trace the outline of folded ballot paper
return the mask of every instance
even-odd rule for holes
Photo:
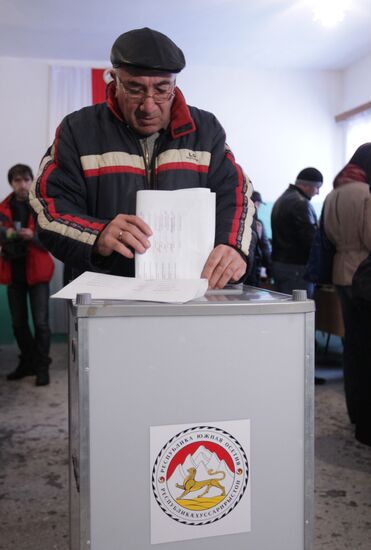
[[[171,191],[151,190],[137,191],[137,215],[145,221],[153,231],[153,235],[149,239],[151,246],[144,254],[135,254],[135,275],[141,279],[186,279],[199,278],[208,257],[214,246],[215,236],[215,193],[211,193],[208,188],[195,188]]]
[[[77,293],[91,293],[92,299],[107,300],[138,300],[174,303],[183,303],[205,295],[209,281],[200,278],[205,263],[214,246],[215,232],[215,194],[204,188],[195,188],[172,191],[161,191],[157,190],[137,191],[137,214],[151,227],[153,234],[149,239],[152,245],[144,254],[135,254],[135,278],[131,278],[86,272],[51,297],[56,298],[75,299]]]
[[[200,297],[204,295],[208,286],[208,281],[205,279],[169,280],[141,280],[137,278],[132,278],[89,272],[85,272],[52,296],[52,298],[75,299],[77,294],[82,293],[90,293],[93,300],[139,300],[172,303],[183,303]]]

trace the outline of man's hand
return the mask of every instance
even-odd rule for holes
[[[6,231],[6,237],[7,239],[11,239],[12,237],[16,235],[16,231],[11,227],[12,228],[7,228]]]
[[[21,228],[21,229],[17,231],[17,235],[23,239],[24,240],[28,241],[32,239],[34,235],[34,232],[29,228]]]
[[[224,245],[217,245],[210,254],[202,271],[201,278],[207,278],[209,282],[209,289],[222,289],[230,281],[236,282],[243,276],[246,271],[246,263],[238,252],[230,246]]]
[[[134,249],[136,252],[143,253],[150,247],[150,243],[148,237],[153,234],[150,228],[140,217],[133,215],[119,214],[107,225],[101,233],[95,244],[94,251],[102,256],[109,256],[115,251],[128,258],[133,258],[134,254],[130,248]]]

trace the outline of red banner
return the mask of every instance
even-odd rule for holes
[[[94,104],[98,103],[105,102],[106,98],[106,83],[104,79],[104,73],[106,69],[92,69],[92,103]]]

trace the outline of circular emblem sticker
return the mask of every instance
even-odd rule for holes
[[[155,461],[152,474],[152,487],[155,498],[163,512],[173,519],[181,523],[189,525],[206,525],[222,519],[236,507],[244,494],[249,479],[249,467],[246,455],[242,447],[235,437],[220,428],[208,426],[197,426],[178,433],[163,446]]]

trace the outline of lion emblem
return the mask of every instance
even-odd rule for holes
[[[177,499],[182,499],[191,492],[194,492],[205,487],[205,490],[196,498],[200,498],[208,493],[211,487],[215,487],[221,490],[221,496],[225,496],[225,487],[219,482],[226,477],[225,472],[219,471],[208,470],[208,475],[217,475],[221,473],[222,477],[216,478],[210,478],[205,480],[197,481],[195,480],[196,472],[196,468],[192,467],[188,469],[189,475],[185,477],[182,485],[176,483],[176,487],[183,490],[183,493]]]

